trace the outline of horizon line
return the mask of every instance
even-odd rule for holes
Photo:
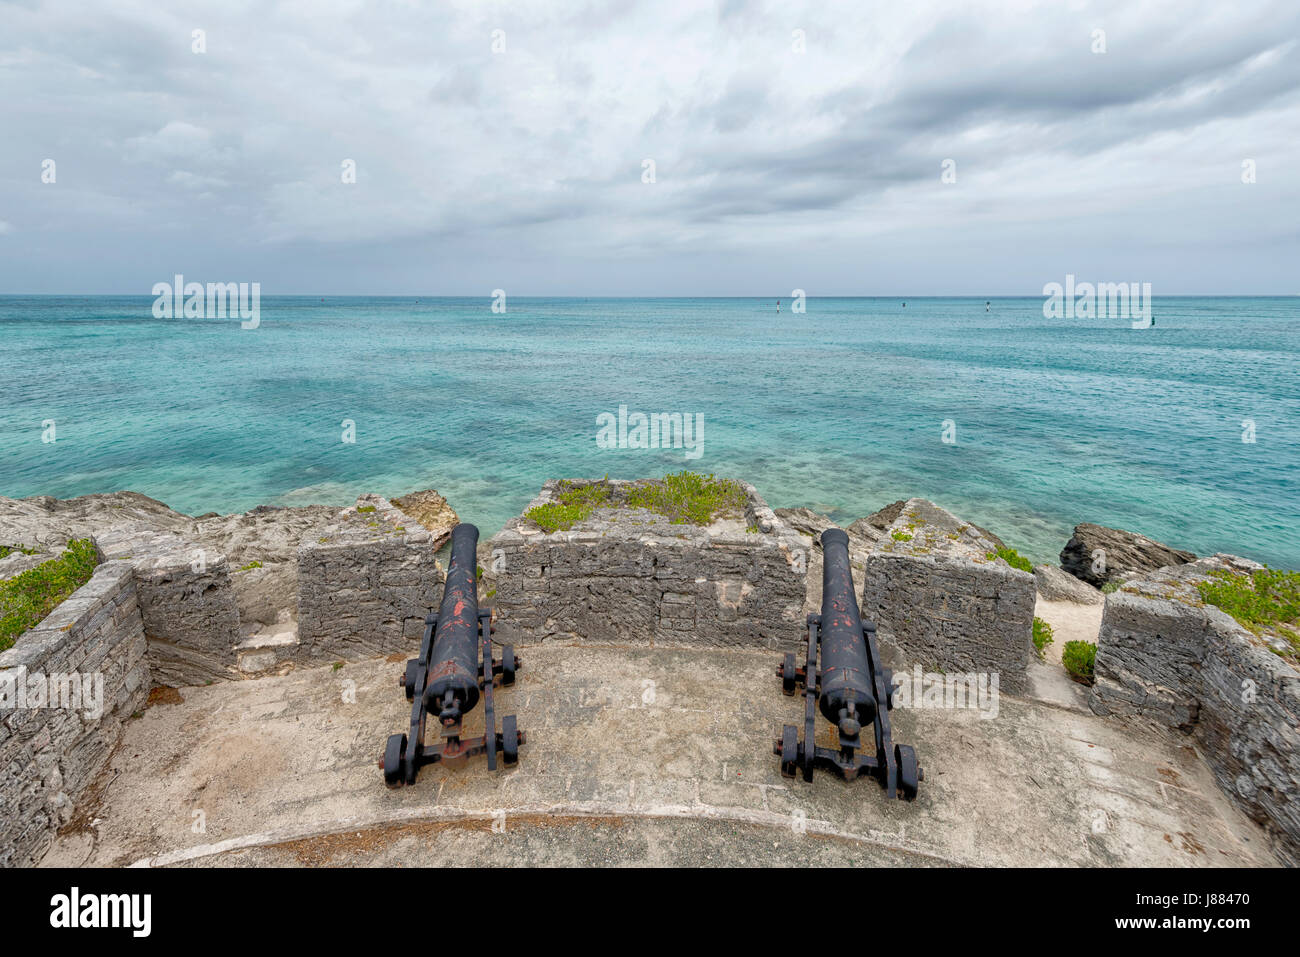
[[[734,294],[730,295],[661,295],[542,294],[510,293],[508,299],[602,299],[649,300],[692,299],[794,299],[789,294],[777,295]],[[991,301],[995,299],[1042,299],[1045,293],[992,294],[988,293],[936,294],[867,294],[805,295],[805,300],[848,299],[966,299]],[[333,299],[364,298],[416,299],[493,299],[492,293],[466,294],[425,293],[418,294],[369,293],[284,292],[264,294],[262,298],[310,298]],[[0,298],[60,298],[83,297],[156,299],[153,293],[51,292],[0,292]],[[1300,292],[1284,293],[1174,293],[1152,294],[1152,298],[1300,298]]]

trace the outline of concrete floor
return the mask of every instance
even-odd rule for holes
[[[515,686],[497,693],[498,714],[516,712],[529,738],[516,769],[491,774],[480,758],[457,770],[426,767],[415,786],[389,791],[376,764],[388,734],[406,729],[410,707],[396,683],[404,664],[379,659],[249,681],[181,690],[182,702],[157,702],[127,726],[121,746],[44,865],[436,865],[445,863],[595,865],[901,864],[918,865],[1275,865],[1260,831],[1227,803],[1185,738],[1099,719],[1074,707],[1002,696],[998,716],[990,721],[969,710],[894,710],[895,741],[915,745],[926,775],[916,802],[888,801],[870,778],[848,783],[820,771],[812,783],[781,778],[771,747],[783,723],[799,723],[803,700],[781,695],[774,652],[547,644],[519,649],[526,666]]]

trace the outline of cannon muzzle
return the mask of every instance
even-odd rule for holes
[[[877,706],[858,604],[854,593],[847,534],[839,528],[829,528],[822,534],[823,556],[823,593],[821,611],[821,688],[819,706],[823,716],[843,729],[869,724],[874,720]]]
[[[472,710],[479,699],[478,672],[479,651],[478,644],[477,546],[478,530],[474,525],[461,523],[453,529],[451,556],[439,612],[431,665],[425,689],[426,707],[439,712],[439,721],[445,724]]]

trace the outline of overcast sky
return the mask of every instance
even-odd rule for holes
[[[239,2],[0,2],[0,292],[141,293],[178,272],[195,281],[260,281],[263,293],[510,295],[775,295],[1038,294],[1049,280],[1145,281],[1160,293],[1300,293],[1300,5],[1294,1],[958,3],[762,0],[609,2]],[[344,160],[356,162],[356,183],[342,183]],[[1242,183],[1243,161],[1254,160],[1257,182]],[[943,183],[944,160],[955,163],[956,183]],[[42,182],[43,162],[53,159],[55,182]],[[207,52],[192,51],[200,29]]]

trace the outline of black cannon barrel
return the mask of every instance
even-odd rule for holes
[[[480,693],[478,682],[479,644],[478,629],[477,565],[476,550],[479,530],[474,525],[463,523],[453,528],[451,556],[443,593],[425,691],[425,705],[445,718],[466,714],[476,706]]]
[[[820,709],[827,719],[848,731],[843,721],[851,719],[864,726],[874,721],[877,707],[860,614],[854,591],[846,531],[830,527],[821,536],[823,551],[823,592],[821,612]]]

